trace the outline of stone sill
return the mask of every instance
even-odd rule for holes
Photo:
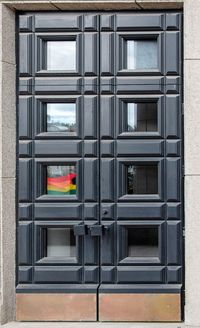
[[[82,322],[78,323],[72,322],[68,323],[64,322],[54,322],[56,323],[48,322],[34,322],[36,323],[30,322],[13,322],[6,324],[2,327],[9,328],[186,328],[185,324],[179,323],[157,323],[159,324],[151,323],[105,323],[101,322],[91,323]]]

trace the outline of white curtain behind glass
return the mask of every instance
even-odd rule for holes
[[[74,41],[48,41],[47,44],[47,70],[76,70],[76,42]]]
[[[58,228],[48,228],[47,231],[47,257],[70,257],[71,252],[70,248],[74,246],[71,245],[70,234],[70,228],[66,229]]]
[[[127,68],[130,69],[156,69],[158,66],[157,41],[155,40],[128,40],[127,43]]]

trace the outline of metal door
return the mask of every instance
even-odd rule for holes
[[[18,125],[19,136],[18,221],[17,316],[19,320],[87,320],[124,321],[179,321],[181,316],[182,266],[182,236],[183,222],[182,199],[182,144],[181,140],[182,108],[182,89],[181,42],[182,14],[178,12],[137,12],[101,13],[97,12],[79,13],[31,13],[19,14]],[[54,315],[41,314],[40,307],[49,308],[51,303]]]

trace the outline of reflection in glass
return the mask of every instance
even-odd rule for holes
[[[76,256],[75,241],[75,237],[72,228],[47,228],[47,257],[74,257]]]
[[[140,70],[147,69],[154,69],[158,68],[158,56],[157,41],[155,40],[128,40],[127,43],[127,69],[136,69]]]
[[[54,166],[47,166],[47,194],[52,195],[75,195],[76,193],[77,188],[76,183],[76,166],[74,165],[57,166],[53,165]]]
[[[146,165],[140,164],[136,164],[134,165],[129,165],[127,168],[127,193],[130,194],[157,194],[158,192],[158,169],[157,164]]]
[[[74,41],[47,41],[47,70],[76,70],[76,42]]]
[[[75,132],[76,128],[76,104],[74,103],[48,103],[47,106],[47,132]]]
[[[136,227],[132,228],[128,228],[128,257],[157,257],[159,256],[158,243],[158,228],[154,227]]]
[[[155,103],[128,103],[127,106],[127,132],[156,132],[157,130],[157,104]]]

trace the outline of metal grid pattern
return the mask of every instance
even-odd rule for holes
[[[183,219],[182,196],[182,115],[181,111],[182,99],[181,33],[182,25],[182,14],[178,12],[134,13],[101,13],[97,12],[77,13],[26,13],[19,16],[19,84],[18,88],[19,162],[18,196],[19,200],[18,229],[18,292],[44,290],[86,290],[105,292],[140,290],[157,292],[165,290],[180,292],[182,281],[182,231]],[[52,226],[59,227],[74,227],[77,241],[77,263],[64,259],[58,263],[49,259],[41,260],[44,246],[41,230]],[[67,162],[76,163],[78,194],[73,198],[43,195],[44,166]],[[158,167],[158,195],[125,195],[124,167],[130,163],[156,163]],[[149,226],[158,227],[158,237],[159,258],[131,260],[122,257],[126,254],[127,235],[124,231],[135,226]],[[44,118],[43,111],[45,104],[51,102],[75,102],[77,110],[77,134],[73,136],[64,134],[60,135],[44,131]],[[124,107],[129,102],[153,102],[157,102],[158,127],[157,132],[123,133]],[[127,70],[125,66],[127,40],[151,40],[152,38],[158,41],[158,68],[150,70]],[[46,71],[46,41],[75,40],[77,46],[76,71]]]

